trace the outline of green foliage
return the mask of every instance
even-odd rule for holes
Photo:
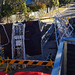
[[[70,2],[74,2],[74,0],[70,0]]]
[[[68,0],[64,0],[64,3],[68,3]]]
[[[45,9],[46,7],[46,6],[43,2],[43,4],[31,5],[29,5],[30,11],[34,11],[33,12],[40,10],[38,9]]]
[[[26,4],[26,0],[22,3],[21,10],[22,8],[22,14],[23,12],[26,18],[28,15]]]
[[[6,17],[7,16],[8,17],[16,13],[15,9],[8,4],[6,2],[6,4],[2,6],[1,11],[0,17],[1,16],[2,17]]]
[[[48,0],[47,3],[47,5],[51,8],[52,7],[59,6],[59,0]]]
[[[66,4],[74,1],[75,0],[37,0],[39,4],[40,3],[44,3],[48,6],[51,7],[58,6],[62,4]]]
[[[20,13],[24,14],[25,20],[28,16],[27,8],[26,4],[26,0],[23,0],[23,2],[17,5],[16,8],[17,9],[16,12],[22,12]],[[15,5],[16,1],[16,0],[14,2]],[[18,1],[20,2],[21,0]]]
[[[46,8],[46,4],[43,3],[41,6],[42,9],[45,9]]]
[[[9,16],[8,17],[16,13],[17,12],[24,14],[25,18],[29,17],[28,16],[26,4],[26,0],[24,0],[21,2],[21,0],[5,0],[5,5],[2,6],[1,12],[0,16],[3,17]],[[19,3],[20,1],[21,3]]]
[[[65,4],[75,1],[73,0],[59,0],[60,6],[61,4]]]
[[[55,0],[55,6],[59,6],[59,0]]]
[[[27,11],[30,12],[31,11],[29,7],[27,7]]]
[[[29,5],[30,10],[31,12],[35,11],[33,12],[38,11],[38,8],[40,8],[35,5]]]
[[[51,0],[51,6],[55,6],[55,0]]]

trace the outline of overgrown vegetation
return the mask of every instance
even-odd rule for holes
[[[35,12],[35,11],[38,11],[39,9],[45,9],[46,7],[50,7],[51,8],[51,7],[55,7],[60,5],[61,6],[62,4],[66,4],[74,1],[73,0],[36,0],[36,1],[35,0],[32,0],[32,1],[35,1],[36,4],[28,5],[28,8],[26,4],[26,0],[24,0],[21,2],[21,0],[5,0],[5,4],[1,6],[1,12],[0,12],[0,17],[8,17],[10,16],[17,13],[18,11],[20,14],[24,14],[25,19],[28,19],[28,12]],[[18,3],[18,2],[21,2],[21,3]],[[17,1],[19,1],[17,2]]]
[[[46,6],[43,2],[43,4],[38,3],[40,4],[30,5],[28,5],[28,7],[30,10],[30,12],[34,12],[39,10],[40,9],[45,9],[46,7]]]
[[[67,4],[73,2],[75,0],[59,0],[60,5],[63,4]]]
[[[43,3],[47,6],[51,7],[54,6],[52,7],[57,6],[59,6],[59,0],[39,0],[37,1],[38,5],[40,2],[42,4]]]
[[[37,3],[41,3],[42,4],[43,3],[50,7],[50,9],[53,5],[54,8],[54,6],[58,6],[63,4],[67,4],[74,1],[75,0],[37,0]]]
[[[17,13],[18,12],[22,14],[24,14],[25,18],[29,17],[28,16],[26,4],[26,0],[23,0],[22,3],[21,0],[19,0],[20,3],[17,2],[17,0],[5,0],[5,4],[3,6],[2,4],[1,10],[0,17],[6,17],[7,16],[8,17],[12,15]]]
[[[10,6],[11,5],[6,3],[5,5],[2,5],[0,16],[1,17],[8,17],[14,14],[16,14],[16,12],[14,8]]]

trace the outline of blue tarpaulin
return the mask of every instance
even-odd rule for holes
[[[26,0],[26,4],[29,4],[33,1],[30,0]]]

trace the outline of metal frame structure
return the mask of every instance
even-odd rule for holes
[[[17,51],[17,52],[16,56],[17,55],[16,59],[22,59],[26,60],[25,51],[25,24],[20,23],[14,24],[13,23],[12,32],[12,41],[11,39],[12,43],[11,46],[12,44],[12,59],[15,59],[15,52]]]
[[[1,45],[1,33],[0,36],[0,55],[3,56],[2,51],[2,47],[8,45],[9,44],[9,38],[7,33],[5,27],[4,28],[5,23],[0,23],[0,24],[3,28],[5,33],[8,40],[8,42],[5,44]]]
[[[9,44],[9,38],[7,33],[5,27],[4,28],[5,23],[0,23],[0,24],[3,28],[5,33],[8,40],[8,43],[7,43],[3,45],[0,46],[5,46]]]
[[[41,27],[41,23],[40,19],[38,19],[39,27],[41,32],[42,32],[45,25],[44,23]]]
[[[65,59],[63,59],[63,57],[66,58],[68,56],[66,56],[67,51],[66,50],[68,49],[66,48],[67,44],[65,43],[70,42],[75,42],[75,38],[63,38],[63,40],[62,38],[58,47],[58,51],[56,56],[54,64],[51,75],[65,75],[66,71],[65,72],[66,68],[65,70],[66,66],[65,66],[67,63],[66,62],[68,61]],[[60,73],[62,73],[62,69],[64,69],[63,72],[63,74]],[[65,62],[63,62],[64,60]],[[65,51],[66,51],[66,52],[65,52]],[[65,60],[66,60],[66,61],[65,61]],[[63,64],[64,63],[64,65]]]
[[[46,44],[48,41],[54,30],[54,24],[52,22],[52,24],[45,33],[41,38],[41,46],[42,56],[42,60],[43,58],[43,49]],[[41,27],[41,21],[39,20],[49,19],[51,18],[43,18],[38,20],[40,31],[42,32],[45,25],[42,25]]]
[[[65,37],[72,37],[73,39],[72,33],[74,29],[68,21],[61,18],[59,20],[59,18],[55,16],[55,33],[57,45],[58,48],[59,42],[60,40]],[[67,23],[67,24],[66,25],[66,23]]]
[[[54,30],[54,24],[52,24],[49,28],[41,38],[41,42],[43,47],[45,46],[48,41]],[[47,35],[48,35],[48,36],[47,37]]]

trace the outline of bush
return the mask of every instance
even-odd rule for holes
[[[44,8],[45,10],[46,6],[43,2],[42,7],[43,10]]]
[[[27,6],[31,9],[29,10],[34,12],[39,10],[40,9],[45,9],[46,7],[46,5],[44,4],[39,4],[35,5],[31,5]]]
[[[12,7],[10,6],[12,5],[6,4],[2,6],[1,10],[0,17],[8,17],[14,14],[16,14],[16,12],[14,8]]]

